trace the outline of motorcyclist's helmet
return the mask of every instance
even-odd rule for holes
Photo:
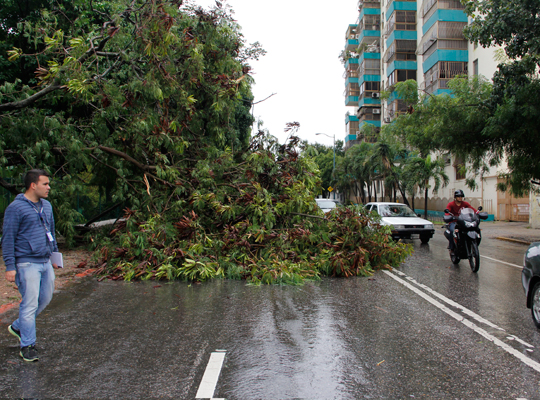
[[[459,197],[465,198],[464,193],[461,189],[454,191],[454,198]]]

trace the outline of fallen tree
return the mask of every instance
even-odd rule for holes
[[[299,139],[293,136],[287,145],[279,146],[277,153],[271,151],[273,142],[260,132],[251,149],[244,154],[244,163],[235,163],[230,153],[222,153],[211,165],[206,161],[200,161],[188,181],[193,190],[188,197],[176,201],[166,215],[156,213],[149,218],[146,212],[126,210],[125,220],[96,241],[100,256],[98,273],[105,277],[115,279],[177,279],[202,281],[216,277],[247,279],[255,283],[300,283],[307,279],[317,279],[321,276],[347,277],[371,275],[375,269],[387,269],[400,264],[411,251],[411,246],[391,241],[388,228],[380,225],[360,206],[340,208],[325,216],[317,207],[313,195],[320,184],[317,170],[312,160],[300,157],[294,146]]]
[[[18,77],[0,86],[1,167],[22,172],[31,167],[45,168],[53,174],[51,197],[61,233],[69,240],[75,236],[74,226],[80,216],[74,206],[76,196],[96,187],[113,204],[123,203],[125,210],[123,221],[99,235],[89,233],[98,262],[98,274],[114,279],[178,279],[203,280],[217,277],[244,278],[256,282],[299,282],[324,275],[339,276],[368,275],[375,269],[399,265],[411,248],[390,241],[387,232],[360,209],[344,209],[325,218],[315,205],[314,194],[320,191],[320,175],[313,160],[302,156],[295,122],[287,126],[291,138],[283,145],[261,131],[251,139],[251,71],[248,61],[264,53],[258,44],[247,46],[229,10],[219,5],[208,11],[181,1],[144,0],[85,1],[40,1],[48,4],[46,11],[32,15],[24,25],[13,25],[3,40],[19,43],[9,51],[11,62],[24,65],[13,72]],[[0,181],[3,186],[14,191],[13,182]],[[31,39],[25,46],[16,37]],[[30,75],[28,65],[36,67]]]

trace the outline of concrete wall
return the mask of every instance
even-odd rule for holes
[[[530,206],[529,223],[533,229],[540,229],[540,194],[532,193],[530,195]]]

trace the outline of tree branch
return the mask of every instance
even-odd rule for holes
[[[111,154],[116,155],[131,163],[135,165],[139,168],[145,171],[149,171],[150,167],[139,162],[127,154],[118,150],[108,147],[100,145],[98,145],[97,148],[107,153]]]
[[[110,154],[116,155],[133,164],[144,171],[146,171],[147,175],[160,182],[164,184],[173,187],[171,186],[175,186],[169,182],[159,178],[147,171],[156,169],[156,167],[154,166],[145,165],[139,162],[127,154],[115,149],[99,145],[98,144],[97,148],[101,150]]]
[[[16,196],[17,195],[21,193],[17,188],[16,185],[12,184],[9,183],[2,178],[0,176],[0,186],[7,190],[12,194]]]
[[[302,216],[307,217],[313,218],[320,219],[324,220],[326,218],[321,216],[311,215],[302,213],[290,212],[290,214]]]
[[[48,94],[59,89],[63,86],[58,84],[53,83],[40,91],[27,98],[23,100],[8,103],[4,104],[0,104],[0,112],[18,110],[26,107]]]

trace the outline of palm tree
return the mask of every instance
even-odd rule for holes
[[[436,160],[432,160],[431,155],[424,158],[416,156],[408,160],[405,166],[404,170],[410,184],[412,185],[416,183],[420,189],[424,189],[425,193],[424,218],[427,219],[428,191],[431,187],[430,180],[434,180],[433,190],[438,190],[441,186],[441,182],[444,188],[449,182],[449,179],[444,170],[445,166],[444,160],[440,159]]]
[[[397,143],[390,143],[384,140],[381,140],[373,145],[370,163],[377,168],[378,175],[379,179],[394,182],[401,193],[405,204],[409,205],[402,183],[400,167],[396,166],[396,163],[401,163],[405,161],[407,157],[407,151]]]
[[[367,197],[371,198],[371,188],[372,174],[369,167],[366,166],[366,161],[369,157],[369,153],[372,145],[364,142],[354,145],[348,150],[344,157],[343,164],[344,173],[342,176],[344,180],[349,182],[354,181],[356,197],[360,197],[364,204],[366,201],[366,196],[365,189],[368,189]],[[341,184],[345,185],[345,181]]]

